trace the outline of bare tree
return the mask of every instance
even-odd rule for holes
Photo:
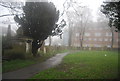
[[[22,8],[24,4],[23,2],[8,2],[7,0],[7,2],[0,0],[0,6],[5,8],[8,9],[9,13],[8,13],[1,15],[0,16],[0,17],[9,16],[19,15],[23,14],[22,9]]]
[[[72,31],[73,31],[71,27],[70,27],[72,24],[72,23],[76,24],[74,25],[78,27],[75,29],[80,30],[76,32],[79,32],[79,36],[80,46],[82,50],[83,44],[82,46],[83,43],[84,35],[87,23],[90,16],[90,14],[89,10],[90,12],[89,8],[85,7],[86,6],[81,7],[81,6],[77,8],[73,6],[75,5],[72,5],[72,7],[74,11],[70,12],[72,11],[68,11],[67,13],[69,24],[69,28],[70,28],[69,31],[69,36],[70,34],[69,39],[69,46],[71,41],[71,37]]]
[[[5,1],[1,0],[0,1],[0,7],[7,10],[9,12],[5,13],[3,12],[2,14],[2,11],[0,16],[1,18],[5,17],[7,19],[2,20],[1,23],[4,24],[15,24],[17,27],[18,29],[19,25],[15,22],[11,20],[15,20],[13,19],[15,15],[19,15],[19,16],[23,14],[23,12],[22,8],[24,4],[23,2],[15,2],[9,1],[3,0]]]

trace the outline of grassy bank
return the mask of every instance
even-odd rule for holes
[[[38,57],[33,57],[31,53],[30,55],[29,53],[25,55],[25,59],[17,59],[9,61],[4,61],[2,64],[2,71],[3,73],[16,70],[22,68],[29,66],[33,64],[34,64],[42,62],[55,55],[58,53],[66,52],[68,50],[58,50],[54,51],[48,51],[50,52],[45,54],[41,52],[40,51],[40,56]]]
[[[118,70],[118,54],[117,52],[105,51],[80,51],[82,52],[78,52],[76,53],[70,54],[66,56],[65,57],[60,65],[54,68],[49,69],[41,72],[32,77],[32,79],[61,79],[59,78],[66,79],[113,79],[117,78]]]

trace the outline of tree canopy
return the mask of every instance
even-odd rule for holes
[[[110,27],[114,26],[116,29],[116,31],[120,31],[120,1],[118,2],[104,2],[104,4],[102,6],[101,12],[106,15],[107,18],[108,16],[109,20],[109,25]]]
[[[14,18],[17,23],[19,23],[19,24],[23,30],[23,32],[24,36],[25,36],[29,37],[33,39],[32,46],[32,52],[34,56],[37,52],[37,50],[40,46],[41,47],[42,44],[45,39],[48,39],[46,38],[50,35],[53,35],[53,32],[55,36],[55,30],[58,29],[56,30],[60,29],[58,25],[55,23],[58,21],[59,17],[59,11],[57,11],[54,4],[53,3],[43,2],[26,2],[25,7],[24,5],[23,10],[24,14],[21,16],[16,15],[15,18]],[[59,32],[61,32],[60,30]]]

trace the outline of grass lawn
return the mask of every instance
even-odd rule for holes
[[[28,66],[35,63],[35,61],[33,60],[22,60],[18,59],[16,60],[6,61],[2,63],[2,71],[3,73],[6,72],[12,71],[18,69]]]
[[[16,70],[22,68],[30,66],[30,65],[42,62],[55,55],[58,53],[67,52],[67,50],[60,50],[58,51],[54,51],[53,53],[53,51],[45,54],[41,53],[41,56],[36,58],[32,56],[32,54],[25,55],[28,57],[24,60],[20,59],[19,59],[8,61],[4,61],[2,64],[2,71],[3,73]]]
[[[67,55],[68,56],[65,56],[61,64],[57,66],[54,68],[49,69],[41,72],[32,77],[31,79],[114,79],[119,77],[117,77],[118,75],[118,52],[106,51],[82,51],[75,53]],[[105,55],[106,53],[106,57]]]

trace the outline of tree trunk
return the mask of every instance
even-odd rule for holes
[[[81,44],[80,45],[82,51],[83,45],[82,46],[83,41],[82,38],[81,40]]]
[[[72,39],[71,40],[72,36],[72,30],[70,26],[71,26],[69,23],[69,35],[68,46],[71,47],[71,43]]]
[[[49,46],[51,46],[51,36],[49,36]]]
[[[113,46],[114,40],[114,31],[112,29],[112,35],[111,46],[112,51],[113,50]]]
[[[82,50],[82,36],[81,31],[79,35],[80,45],[80,50]]]
[[[112,35],[111,40],[112,38],[111,43],[111,50],[113,50],[114,38],[114,31],[113,27],[111,27],[111,31]]]
[[[81,51],[83,48],[83,44],[85,31],[85,25],[82,32],[82,34],[81,38],[82,36],[81,41]]]
[[[81,23],[80,36],[80,48],[82,51],[82,41],[83,41],[82,39],[83,35],[82,37],[83,33],[83,26],[82,17],[83,19],[82,15],[84,14],[81,14]]]
[[[38,48],[40,48],[42,46],[43,42],[44,41],[38,42],[37,40],[33,40],[32,45],[32,53],[35,58],[37,56]]]
[[[69,42],[69,47],[71,47],[71,43],[72,39],[71,40],[72,33],[73,32],[69,31],[69,40],[68,44]]]
[[[38,48],[37,47],[37,40],[33,40],[32,45],[32,53],[34,57],[37,55]]]

